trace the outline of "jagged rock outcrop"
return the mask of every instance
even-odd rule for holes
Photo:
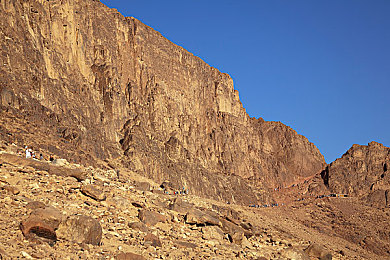
[[[382,207],[388,207],[390,203],[390,178],[389,174],[390,158],[390,148],[376,142],[372,142],[367,145],[354,145],[340,158],[330,164],[326,168],[321,174],[325,184],[332,193],[343,193],[362,198],[372,205]]]
[[[98,1],[76,0],[51,1],[35,0],[23,1],[1,0],[0,5],[0,33],[2,50],[0,54],[0,99],[3,110],[29,122],[34,129],[34,135],[46,138],[26,137],[26,133],[12,132],[16,141],[18,133],[24,135],[18,139],[60,155],[72,162],[93,163],[94,158],[110,159],[125,155],[122,161],[132,170],[160,182],[168,180],[178,188],[187,187],[192,193],[233,202],[251,202],[263,199],[261,193],[253,192],[253,185],[261,188],[274,187],[293,182],[296,178],[309,176],[321,171],[325,164],[324,158],[313,144],[290,128],[280,123],[251,118],[246,114],[230,76],[219,71],[165,38],[159,33],[134,18],[125,18],[115,10],[108,8]]]

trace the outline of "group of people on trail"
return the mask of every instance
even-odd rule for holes
[[[188,194],[188,189],[185,189],[185,187],[183,187],[182,190],[176,191],[169,191],[168,189],[164,189],[164,193],[170,195],[188,195],[189,193]]]
[[[249,207],[260,208],[276,207],[280,205],[277,203],[273,203],[271,204],[258,205],[254,204],[255,205],[249,205]],[[285,203],[280,204],[283,206],[284,204]]]
[[[26,159],[31,158],[35,159],[44,160],[43,154],[41,152],[38,159],[36,153],[32,149],[27,146],[25,146],[25,152],[24,150],[25,156]],[[24,153],[20,151],[19,150],[18,154],[21,155]],[[50,158],[52,159],[52,155]]]

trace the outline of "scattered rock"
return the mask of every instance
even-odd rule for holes
[[[16,195],[20,193],[19,189],[17,187],[9,185],[5,185],[1,187],[1,190],[5,191],[8,194],[12,195]]]
[[[93,199],[98,201],[102,201],[106,199],[106,196],[103,191],[100,190],[93,185],[91,184],[87,185],[83,185],[81,188],[81,191],[84,195],[89,197]]]
[[[83,243],[95,245],[99,245],[102,238],[102,229],[99,222],[93,218],[88,216],[80,215],[69,216],[64,222],[63,221],[60,225],[57,231],[58,237],[62,238],[78,243]]]

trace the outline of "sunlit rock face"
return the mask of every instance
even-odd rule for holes
[[[390,148],[376,142],[372,142],[367,145],[353,145],[343,156],[327,166],[325,170],[321,174],[325,184],[332,193],[342,193],[363,199],[369,204],[376,207],[390,207],[390,177],[389,173],[390,159]]]
[[[292,183],[298,178],[313,175],[321,171],[325,164],[324,158],[315,146],[292,129],[278,122],[267,122],[261,119],[250,118],[243,107],[230,76],[219,71],[165,38],[159,33],[135,19],[124,17],[114,9],[110,9],[98,1],[79,0],[45,1],[22,1],[0,0],[1,47],[0,88],[0,98],[2,107],[41,127],[37,130],[49,137],[43,140],[31,140],[33,144],[44,146],[72,161],[92,163],[99,159],[111,160],[123,156],[121,162],[134,171],[160,182],[168,180],[178,188],[185,187],[195,194],[222,199],[226,201],[247,203],[265,199],[261,192],[266,188],[286,185]],[[265,97],[259,97],[259,103]]]

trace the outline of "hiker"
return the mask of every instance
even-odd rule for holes
[[[27,146],[25,147],[26,151],[25,149],[26,157],[27,158],[31,158],[31,148],[30,150]]]
[[[50,162],[53,162],[54,160],[53,155],[50,155]]]
[[[40,153],[40,160],[44,160],[42,153]]]

